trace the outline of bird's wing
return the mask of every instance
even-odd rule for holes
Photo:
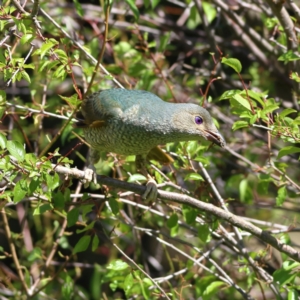
[[[155,160],[160,162],[164,164],[169,164],[174,162],[173,158],[169,155],[163,151],[162,150],[159,146],[155,146],[157,147],[152,148],[148,154],[147,155],[147,159],[150,160]]]

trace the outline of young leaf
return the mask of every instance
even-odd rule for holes
[[[298,147],[290,146],[286,146],[288,147],[285,147],[281,149],[280,150],[278,154],[278,158],[280,158],[286,155],[287,155],[300,152],[300,148]]]
[[[126,0],[124,1],[128,4],[132,11],[136,20],[136,22],[139,18],[139,11],[136,5],[134,0]]]
[[[237,73],[241,73],[242,69],[242,66],[239,60],[234,58],[227,58],[223,57],[221,62],[224,64],[225,64],[229,66],[234,69]]]
[[[276,204],[277,206],[281,206],[284,202],[286,200],[287,194],[286,188],[287,187],[283,186],[279,188],[278,193],[276,199]]]
[[[73,254],[87,250],[87,249],[89,245],[91,240],[91,236],[87,235],[84,236],[80,238],[80,239],[75,246],[73,250]]]
[[[168,228],[172,228],[178,225],[178,218],[177,214],[174,213],[174,215],[173,213],[167,221],[167,224]]]
[[[107,269],[113,270],[116,271],[122,271],[130,267],[129,266],[126,262],[125,262],[121,260],[114,260],[116,261],[112,261],[107,267]]]
[[[9,152],[17,161],[22,162],[24,160],[25,156],[25,151],[23,146],[20,142],[16,141],[11,141],[11,140],[7,142],[7,149]]]

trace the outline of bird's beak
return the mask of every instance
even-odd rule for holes
[[[206,139],[218,145],[223,148],[226,146],[226,142],[223,136],[217,131],[215,131],[205,130],[205,135]]]

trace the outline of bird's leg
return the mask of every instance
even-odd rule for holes
[[[100,152],[92,148],[90,150],[90,154],[88,160],[89,164],[87,168],[85,170],[85,175],[84,184],[85,188],[89,186],[89,183],[93,181],[96,185],[97,183],[97,177],[96,170],[94,164],[95,164],[99,161],[100,157]]]
[[[141,155],[137,155],[136,158],[136,163],[137,169],[139,169],[142,174],[147,178],[146,190],[142,196],[142,198],[148,201],[155,201],[157,197],[157,184],[156,182],[151,176],[148,172],[146,168],[146,154],[145,156]]]

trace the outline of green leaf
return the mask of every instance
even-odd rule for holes
[[[298,262],[290,261],[284,261],[281,268],[277,270],[273,273],[274,282],[278,283],[282,286],[283,285],[285,285],[294,281],[295,277],[299,276],[298,275],[297,269],[299,268],[299,264]]]
[[[295,289],[290,289],[288,292],[288,296],[287,300],[297,300],[299,299],[299,295],[297,290]]]
[[[266,98],[265,92],[264,94],[262,93],[258,93],[254,91],[250,90],[247,90],[247,93],[244,89],[241,94],[245,96],[246,98],[248,92],[248,96],[252,99],[261,104],[262,107],[265,107],[265,103],[263,99],[265,96]]]
[[[92,222],[83,228],[81,229],[77,229],[76,232],[77,234],[88,231],[89,230],[94,228],[95,222],[96,221],[92,221]]]
[[[215,18],[217,14],[217,10],[216,10],[215,6],[208,2],[203,1],[202,3],[203,9],[209,23],[211,23]]]
[[[187,224],[191,224],[195,221],[198,214],[198,212],[197,210],[186,205],[183,205],[182,210],[184,218],[184,220],[185,220]]]
[[[239,120],[241,121],[237,121],[233,124],[232,128],[234,131],[239,129],[242,128],[248,127],[249,125],[247,121]]]
[[[28,191],[29,195],[32,195],[40,185],[41,184],[39,178],[32,178],[29,184],[29,188]]]
[[[178,225],[178,218],[177,213],[176,215],[175,213],[171,215],[169,219],[168,217],[167,223],[167,227],[171,229],[172,228]]]
[[[74,292],[74,282],[72,278],[67,274],[65,274],[65,278],[66,277],[62,285],[62,298],[65,299],[70,299],[74,298],[72,296]]]
[[[167,46],[169,43],[170,38],[171,34],[171,32],[167,32],[160,36],[160,42],[158,51],[161,52],[165,51]]]
[[[239,94],[241,94],[241,91],[239,90],[227,90],[229,91],[225,91],[219,98],[219,101],[231,99],[234,95]]]
[[[7,149],[12,156],[18,161],[21,162],[24,160],[25,156],[25,151],[23,146],[20,142],[16,141],[8,141],[7,144]]]
[[[1,133],[0,134],[0,147],[1,149],[5,149],[7,144],[7,140],[5,135]]]
[[[279,113],[279,117],[282,118],[283,118],[288,115],[292,113],[297,112],[297,110],[290,108],[286,109],[283,110],[283,111]]]
[[[278,158],[280,158],[287,155],[300,152],[300,148],[298,147],[290,146],[288,146],[283,148],[279,151],[278,156]]]
[[[269,105],[264,108],[261,112],[262,114],[266,114],[270,113],[279,108],[279,105],[277,104],[272,104],[274,105]]]
[[[300,82],[300,77],[297,72],[292,72],[289,77],[291,77],[289,78],[297,82]]]
[[[195,180],[204,181],[203,177],[199,174],[197,173],[196,173],[190,173],[186,175],[184,179],[184,181],[188,180],[192,180],[197,181]]]
[[[136,22],[139,18],[139,11],[136,5],[134,0],[126,0],[124,1],[128,4],[132,11],[136,20]]]
[[[18,203],[20,201],[26,196],[27,192],[27,184],[25,180],[24,179],[20,179],[16,184],[13,191],[14,199],[14,203]]]
[[[27,34],[23,34],[23,35],[20,40],[20,43],[23,45],[27,43],[33,42],[32,41],[34,38],[33,34],[29,33]]]
[[[21,72],[22,78],[26,80],[27,82],[31,83],[31,80],[29,75],[26,71],[22,70]]]
[[[79,209],[76,207],[74,208],[67,213],[67,226],[69,227],[75,225],[78,220],[79,216]]]
[[[219,292],[221,286],[225,286],[225,283],[222,281],[215,281],[211,283],[210,283],[206,288],[203,294],[203,300],[213,299],[213,295]]]
[[[55,208],[60,209],[64,208],[65,202],[64,196],[62,192],[60,191],[56,192],[58,193],[53,193],[52,196],[52,202]]]
[[[144,176],[140,174],[134,174],[130,176],[128,180],[128,182],[133,182],[140,181],[144,182],[147,181],[147,178]]]
[[[83,17],[84,13],[84,12],[81,5],[78,1],[79,0],[73,0],[76,11],[80,17]]]
[[[107,269],[117,271],[122,271],[130,267],[129,266],[126,262],[125,262],[121,260],[116,260],[114,261],[109,264],[108,263]]]
[[[210,241],[210,235],[209,226],[206,224],[202,225],[200,225],[198,229],[198,236],[204,243],[208,242],[209,239]]]
[[[34,209],[33,215],[40,215],[50,210],[53,210],[53,206],[49,203],[44,204],[40,205]]]
[[[225,64],[229,66],[234,69],[237,73],[241,73],[242,69],[242,66],[239,60],[234,58],[227,58],[223,57],[221,62],[224,64]]]
[[[91,240],[91,236],[87,235],[84,236],[80,238],[80,239],[75,246],[73,250],[73,254],[77,254],[75,253],[86,251],[89,245]]]
[[[111,209],[113,214],[116,215],[119,213],[119,205],[118,201],[114,198],[113,197],[109,199],[109,205]]]
[[[134,283],[134,279],[132,273],[130,273],[125,277],[124,282],[124,288],[125,294],[128,290],[129,292],[132,288]]]
[[[54,52],[59,58],[63,63],[67,63],[68,61],[68,57],[65,51],[61,49],[55,49]]]
[[[34,262],[36,260],[42,259],[43,255],[41,248],[34,248],[34,250],[33,248],[29,254],[28,253],[27,260],[30,262]]]
[[[300,59],[300,55],[299,57],[293,50],[289,50],[288,52],[282,54],[278,59],[278,61],[284,61],[285,65],[286,64],[290,61],[300,60],[298,59]]]
[[[93,252],[97,250],[99,245],[99,239],[97,235],[94,235],[92,243],[92,250]]]
[[[281,206],[283,204],[287,197],[287,193],[286,188],[287,187],[283,186],[279,188],[278,191],[276,199],[276,204],[277,206]]]
[[[233,99],[239,103],[241,105],[250,111],[251,111],[251,107],[249,101],[240,95],[238,94],[235,95],[231,98]]]
[[[42,59],[46,54],[47,54],[49,50],[58,44],[58,42],[54,39],[50,38],[52,39],[48,39],[45,43],[43,43],[40,49],[40,54]]]

